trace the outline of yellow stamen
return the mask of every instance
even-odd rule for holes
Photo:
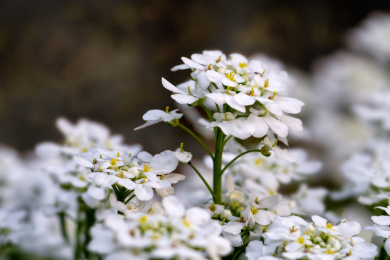
[[[225,120],[228,121],[228,119],[226,113],[224,113]]]
[[[212,64],[210,63],[207,68],[207,70],[210,70],[212,66]]]
[[[150,171],[151,167],[150,167],[146,164],[144,164],[144,167],[143,172],[147,172]]]
[[[269,85],[269,80],[268,77],[264,84],[264,88],[267,88]]]
[[[278,92],[274,91],[273,96],[268,99],[273,100],[277,93]]]
[[[353,240],[354,239],[350,238],[351,242],[351,246],[353,246]]]
[[[98,168],[98,172],[99,172],[103,171],[101,169],[101,164]]]
[[[181,143],[180,148],[181,152],[183,153],[184,152],[183,147],[183,143]]]
[[[245,63],[239,63],[239,67],[242,68],[246,68],[247,66],[247,64]]]
[[[97,161],[94,157],[93,162],[94,165],[95,163],[96,165]]]
[[[120,153],[118,151],[117,156],[118,157],[120,157]]]
[[[272,147],[275,147],[278,141],[278,139],[276,137],[274,144],[273,143]]]
[[[191,96],[192,94],[190,88],[190,86],[188,86],[188,92]]]
[[[225,221],[225,217],[222,221],[222,225],[224,225]]]
[[[100,159],[102,159],[102,155],[100,155]]]
[[[122,170],[119,176],[121,179],[123,176],[124,172]]]
[[[217,58],[216,63],[220,62],[222,57],[222,55],[220,55],[218,59]]]
[[[169,106],[166,106],[166,113],[169,113]]]
[[[143,216],[138,220],[141,222],[146,222],[148,218],[147,217],[145,214],[144,216]]]
[[[165,175],[163,174],[160,179],[160,180],[164,180],[163,179]]]
[[[326,226],[326,228],[332,229],[332,227],[333,227],[331,223],[327,223]]]
[[[262,78],[264,74],[265,74],[266,70],[264,70],[260,75]]]
[[[132,153],[131,154],[130,152],[129,157],[131,157]]]
[[[270,189],[269,192],[270,195],[274,195],[275,194],[274,190]]]
[[[258,209],[257,209],[253,206],[252,205],[251,211],[253,215],[257,214],[258,213]]]
[[[185,226],[189,228],[191,225],[191,223],[185,219],[182,220],[184,221],[182,221]]]
[[[227,89],[226,94],[229,94],[230,86],[228,86]]]
[[[116,159],[112,158],[110,163],[112,164],[110,165],[116,165],[117,163],[117,159],[115,158]]]
[[[266,116],[266,115],[268,111],[266,108],[265,111],[263,115],[262,116],[262,117]]]
[[[299,244],[304,244],[305,241],[303,236],[300,236],[297,241]]]
[[[231,73],[225,73],[226,78],[227,78],[232,81],[235,82],[236,82],[235,77],[234,79],[235,75],[234,72],[229,72]]]
[[[249,95],[252,96],[254,96],[254,87],[252,87],[252,89]]]

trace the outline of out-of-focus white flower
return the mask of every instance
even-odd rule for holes
[[[347,40],[348,45],[353,49],[365,52],[373,56],[377,60],[383,63],[389,62],[390,58],[390,48],[389,44],[390,38],[390,15],[385,13],[377,12],[372,14],[367,18],[363,22],[360,26],[350,31]]]
[[[348,222],[344,219],[339,225],[334,226],[325,219],[315,215],[312,218],[313,222],[309,224],[301,218],[295,216],[285,217],[276,217],[273,223],[267,229],[263,235],[264,239],[264,244],[259,241],[251,241],[247,249],[247,257],[250,259],[256,259],[253,257],[260,257],[257,259],[265,259],[266,256],[273,256],[283,259],[302,259],[302,258],[326,260],[347,258],[348,259],[374,259],[378,253],[377,247],[373,244],[365,243],[364,239],[354,236],[360,233],[360,225],[356,222]]]
[[[203,259],[205,252],[210,259],[220,259],[221,256],[225,256],[231,252],[231,247],[229,242],[220,236],[221,230],[221,226],[218,222],[211,219],[210,215],[206,210],[199,208],[193,208],[186,210],[179,200],[173,196],[167,196],[162,202],[163,210],[160,204],[153,204],[153,215],[143,213],[139,212],[127,215],[125,219],[119,215],[111,215],[106,219],[105,224],[108,230],[100,226],[96,226],[92,234],[93,238],[89,247],[90,250],[105,255],[109,259],[119,254],[143,259],[148,258],[171,258],[176,257],[179,259]]]
[[[375,236],[385,238],[386,240],[384,246],[385,249],[388,255],[390,255],[390,240],[388,239],[390,236],[390,215],[390,206],[385,207],[375,207],[383,210],[389,215],[375,216],[370,217],[375,224],[372,226],[367,226],[363,229],[365,230],[374,231],[375,235]]]

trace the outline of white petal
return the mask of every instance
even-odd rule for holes
[[[185,93],[169,82],[164,78],[162,76],[162,83],[164,87],[168,90],[172,91],[174,93],[181,94],[185,94]]]
[[[279,119],[291,129],[292,131],[297,132],[302,131],[302,121],[300,119],[284,115],[280,116],[278,116],[278,120]]]
[[[254,216],[256,223],[260,224],[261,225],[267,225],[269,224],[271,219],[270,218],[269,214],[267,214],[267,212],[263,210],[259,210]]]
[[[373,216],[370,218],[374,221],[373,222],[379,225],[390,225],[390,216]]]
[[[185,57],[183,57],[181,58],[184,63],[190,67],[193,68],[201,70],[205,70],[205,67],[201,65],[200,64],[195,62],[192,60]]]
[[[384,247],[386,251],[387,254],[390,255],[390,239],[386,239],[386,241],[384,245]]]
[[[206,90],[209,85],[210,85],[210,81],[207,76],[207,73],[204,71],[200,71],[197,76],[198,85],[202,90]]]
[[[118,201],[116,195],[113,193],[111,193],[109,197],[109,199],[111,206],[120,211],[123,212],[127,209],[126,205],[122,202]]]
[[[262,137],[266,135],[269,129],[269,127],[262,117],[258,117],[258,116],[252,113],[248,118],[247,120],[253,124],[254,128],[253,136],[258,138]]]
[[[283,111],[288,113],[295,114],[300,112],[301,111],[301,107],[305,104],[299,100],[293,98],[285,97],[280,97],[276,96],[275,95],[274,100],[280,107]]]
[[[235,101],[239,104],[245,106],[252,105],[254,104],[256,100],[252,97],[242,92],[234,96]]]
[[[207,76],[210,81],[215,83],[219,83],[223,81],[221,80],[225,78],[225,75],[221,73],[219,73],[213,70],[207,70]]]
[[[298,162],[294,155],[289,152],[285,149],[282,149],[278,147],[274,147],[274,150],[277,157],[284,160],[291,162]]]
[[[152,188],[148,185],[144,185],[138,184],[140,185],[137,185],[134,192],[136,196],[139,200],[146,201],[150,200],[153,196],[153,192]]]
[[[254,97],[256,100],[263,104],[275,103],[274,101],[267,98],[261,97]]]
[[[154,110],[150,110],[145,113],[142,118],[146,121],[155,120],[161,120],[165,115],[165,114],[169,115],[166,112],[158,109],[152,109]]]
[[[270,103],[268,104],[264,104],[267,110],[272,113],[278,115],[282,115],[283,113],[279,105],[275,103]]]
[[[326,227],[327,221],[326,219],[316,215],[314,215],[313,217],[312,215],[312,220],[315,226],[318,227]]]
[[[235,87],[239,84],[237,83],[232,81],[225,77],[224,77],[221,82],[226,86]]]
[[[89,195],[93,198],[97,200],[102,200],[106,197],[104,189],[93,186],[90,186],[87,191]]]
[[[185,209],[183,205],[177,197],[173,196],[167,196],[169,197],[165,197],[162,201],[162,204],[164,208],[166,213],[171,217],[176,218],[180,218],[184,215]]]
[[[216,103],[216,104],[221,105],[225,104],[226,103],[225,101],[224,94],[222,93],[210,93],[205,95]]]
[[[253,125],[248,121],[244,119],[236,119],[232,121],[223,121],[222,124],[226,129],[230,135],[234,135],[233,136],[243,140],[248,138],[253,134],[254,130],[255,130]]]
[[[74,156],[73,158],[76,162],[77,163],[82,166],[90,168],[93,168],[94,166],[92,162],[88,160],[83,158],[80,156]]]
[[[168,150],[154,156],[151,162],[151,166],[153,170],[154,170],[158,173],[160,172],[165,173],[169,173],[176,169],[177,165],[178,165],[178,161],[173,152]]]
[[[266,117],[263,117],[265,121],[274,132],[278,135],[282,137],[286,137],[288,134],[288,128],[285,124],[278,120],[273,117],[269,116],[264,116]]]
[[[190,69],[190,67],[188,65],[184,64],[179,64],[181,65],[177,65],[172,68],[171,67],[171,71],[176,72],[174,71],[183,70]]]
[[[236,110],[244,113],[246,112],[245,107],[246,106],[241,105],[235,101],[234,96],[231,96],[227,94],[224,95],[225,100],[228,105]]]
[[[339,227],[338,232],[343,236],[347,238],[349,238],[360,233],[361,229],[361,227],[359,223],[355,221],[351,221],[349,222],[342,223],[337,227]]]
[[[183,181],[186,177],[186,176],[182,174],[170,173],[172,174],[165,175],[163,179],[164,180],[169,182],[173,184],[178,183],[176,182]]]
[[[185,94],[173,94],[175,95],[171,95],[172,99],[173,99],[180,104],[191,104],[197,101],[198,99],[198,98]]]
[[[226,232],[230,233],[235,235],[240,234],[241,230],[244,228],[245,224],[245,223],[240,222],[230,221],[222,227],[223,231]]]
[[[290,251],[296,251],[300,249],[300,247],[301,249],[303,245],[299,243],[295,242],[294,242],[287,244],[287,246],[285,247],[286,251],[292,252]]]
[[[145,162],[151,162],[153,158],[153,157],[154,156],[149,153],[145,151],[140,152],[137,156],[137,158],[138,158]]]

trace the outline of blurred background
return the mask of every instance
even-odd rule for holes
[[[180,137],[197,156],[203,155],[191,138],[178,129],[173,130],[161,125],[134,132],[133,128],[143,123],[142,116],[149,109],[164,109],[167,105],[175,107],[170,95],[161,85],[161,76],[176,84],[183,82],[188,76],[188,71],[171,72],[169,68],[181,63],[180,58],[207,49],[219,49],[227,53],[239,51],[246,55],[263,52],[307,73],[311,71],[313,62],[344,46],[344,37],[347,30],[357,25],[373,11],[390,11],[390,2],[384,1],[288,0],[228,1],[175,1],[171,0],[133,1],[111,0],[70,1],[56,0],[27,1],[14,0],[0,2],[0,121],[0,142],[13,146],[22,152],[33,148],[36,143],[47,140],[61,141],[61,136],[55,128],[54,120],[62,115],[75,122],[81,116],[107,124],[114,133],[123,133],[128,143],[141,142],[147,151],[154,153],[167,149],[175,149],[178,145],[176,137]]]

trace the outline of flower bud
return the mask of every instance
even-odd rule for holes
[[[226,219],[224,220],[229,219],[227,218],[233,214],[229,211],[231,210],[223,210],[220,215],[220,218],[221,220]]]

